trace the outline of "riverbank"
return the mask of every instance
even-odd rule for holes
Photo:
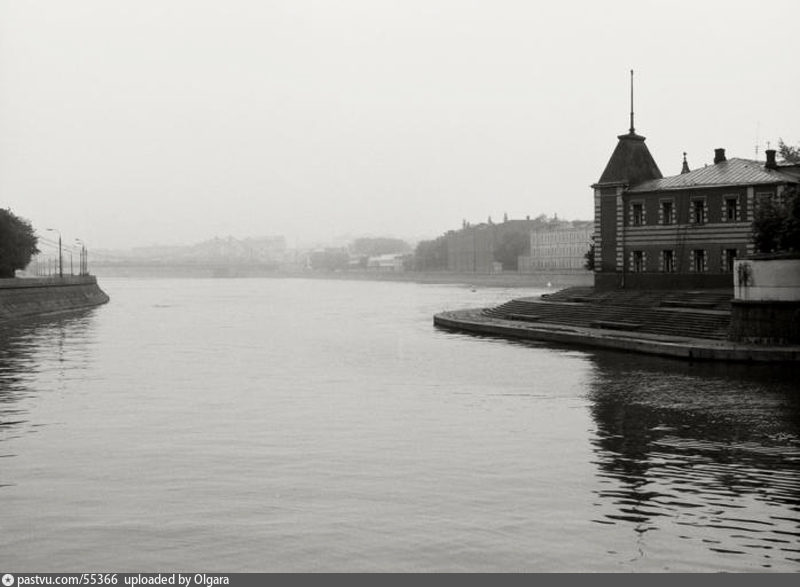
[[[343,271],[341,272],[310,272],[281,274],[280,277],[293,277],[317,279],[331,279],[365,281],[388,281],[409,282],[427,284],[460,284],[469,286],[513,288],[542,288],[549,287],[556,289],[572,286],[592,284],[592,274],[588,272],[572,274],[544,273],[536,274],[525,274],[514,272],[506,272],[490,274],[451,272],[413,272]]]
[[[596,328],[586,328],[553,324],[522,324],[518,322],[487,317],[479,310],[460,310],[440,313],[434,316],[434,324],[445,329],[508,338],[523,339],[642,353],[690,360],[752,362],[800,362],[800,346],[780,347],[753,345],[686,337],[673,337]]]
[[[557,293],[536,298],[519,298],[493,308],[481,308],[443,312],[434,316],[434,324],[445,329],[478,334],[611,349],[693,360],[752,362],[800,362],[800,346],[753,344],[729,340],[730,310],[730,292],[712,290],[700,292],[660,291],[631,291],[597,292],[590,288],[571,288]]]
[[[429,271],[425,272],[409,271],[397,272],[357,270],[333,271],[306,271],[254,270],[243,267],[227,266],[223,267],[183,266],[112,265],[94,265],[97,273],[100,277],[201,278],[287,278],[368,281],[390,281],[432,284],[462,284],[468,286],[515,288],[548,288],[559,289],[572,286],[587,286],[593,284],[593,274],[587,271],[564,273],[553,272],[530,274],[507,272],[489,274],[442,271]]]
[[[88,308],[104,304],[109,301],[109,297],[100,289],[95,276],[65,276],[63,277],[0,279],[0,324],[29,317],[59,313]]]

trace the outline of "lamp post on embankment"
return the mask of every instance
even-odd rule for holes
[[[46,231],[56,232],[58,235],[59,261],[58,265],[59,269],[59,277],[63,279],[63,270],[62,247],[62,239],[60,231],[58,229],[50,228],[46,228]]]
[[[80,239],[76,237],[75,242],[81,246],[80,253],[79,275],[83,276],[88,274],[88,268],[86,260],[86,250],[85,243]]]

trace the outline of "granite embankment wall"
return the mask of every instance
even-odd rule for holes
[[[64,276],[66,277],[0,279],[0,323],[33,316],[63,312],[91,307],[103,304],[109,301],[109,297],[100,289],[94,276]]]

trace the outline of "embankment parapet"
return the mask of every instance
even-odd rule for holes
[[[109,297],[100,289],[94,276],[64,276],[66,277],[0,279],[0,323],[34,316],[64,312],[97,306],[109,302]]]

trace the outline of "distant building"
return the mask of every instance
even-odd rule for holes
[[[544,270],[565,270],[582,269],[585,254],[589,247],[593,228],[591,221],[559,221],[541,216],[535,219],[507,220],[500,224],[488,223],[469,225],[465,223],[461,230],[448,232],[445,236],[447,247],[447,270],[458,272],[495,273],[502,271],[534,272]]]
[[[549,230],[533,230],[530,235],[530,255],[519,258],[519,272],[532,273],[542,271],[584,271],[585,256],[590,247],[594,228],[592,222],[577,222],[570,226]]]
[[[480,224],[467,226],[458,231],[451,231],[446,234],[447,252],[447,267],[449,271],[461,272],[490,273],[494,272],[495,253],[498,237],[495,225]]]
[[[368,257],[366,265],[367,270],[389,272],[400,272],[405,270],[405,258],[409,255],[402,253],[398,253],[396,254],[387,254]]]
[[[645,144],[645,137],[635,134],[632,118],[630,132],[618,137],[618,143],[598,182],[593,185],[595,210],[595,286],[602,289],[625,288],[715,288],[732,287],[733,260],[753,252],[751,233],[755,210],[760,200],[779,197],[788,186],[797,185],[800,175],[797,165],[776,164],[775,150],[766,150],[767,162],[736,158],[727,159],[724,149],[715,149],[714,163],[691,171],[685,157],[680,174],[664,178]]]

